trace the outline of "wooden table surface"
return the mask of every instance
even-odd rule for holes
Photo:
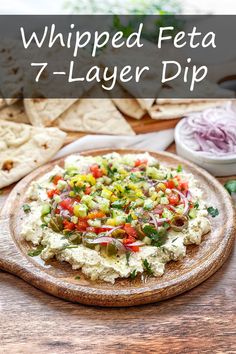
[[[218,272],[199,286],[190,291],[175,298],[156,304],[130,308],[102,308],[88,307],[63,301],[38,290],[14,276],[0,271],[0,354],[31,353],[94,353],[188,353],[231,353],[236,353],[236,253],[235,248],[228,260]],[[7,193],[0,196],[0,207],[2,207]]]

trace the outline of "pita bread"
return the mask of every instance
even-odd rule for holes
[[[211,100],[219,98],[217,97],[224,98],[234,98],[235,96],[233,91],[225,89],[221,87],[217,84],[213,82],[206,80],[197,84],[196,89],[194,92],[194,98],[184,98],[189,96],[189,90],[182,81],[178,80],[174,80],[173,82],[167,83],[168,87],[162,88],[156,101],[157,104],[164,104],[189,103],[196,102],[196,100],[201,101],[208,101],[207,97],[211,97],[210,101]],[[170,98],[172,97],[178,97],[176,98]]]
[[[79,100],[70,107],[67,111],[62,114],[58,120],[57,124],[62,130],[69,131],[74,131],[105,134],[122,135],[134,135],[135,133],[119,111],[118,111],[110,98],[94,99],[90,98]],[[90,96],[93,96],[94,90],[99,90],[96,87],[91,90]]]
[[[66,136],[65,133],[56,128],[36,128],[29,125],[13,123],[13,122],[0,121],[0,189],[17,181],[41,165],[49,161],[62,146]]]
[[[24,63],[23,56],[21,62],[20,62],[15,59],[21,57],[20,52],[22,52],[22,46],[20,41],[15,41],[11,40],[6,42],[6,41],[1,43],[0,52],[0,62],[1,70],[0,85],[3,96],[7,98],[5,100],[8,105],[14,104],[22,95],[23,91],[23,83],[24,73],[22,69],[23,67],[22,63]]]
[[[142,108],[146,110],[149,110],[151,108],[155,101],[155,99],[150,98],[152,99],[150,99],[145,98],[141,99],[137,99],[137,100]]]
[[[26,113],[29,118],[30,122],[33,126],[40,126],[38,127],[48,126],[52,124],[54,120],[55,120],[66,110],[78,99],[52,99],[38,98],[33,99],[24,99],[24,105]]]
[[[162,69],[161,65],[157,62],[156,58],[160,56],[156,45],[142,38],[142,43],[145,44],[145,51],[140,51],[140,48],[136,47],[128,48],[124,46],[118,49],[107,47],[107,48],[100,57],[100,62],[103,67],[108,67],[111,73],[116,65],[118,73],[126,66],[130,66],[131,62],[134,64],[130,73],[134,76],[136,67],[135,64],[141,67],[149,66],[149,70],[143,72],[139,84],[137,85],[134,84],[134,80],[124,82],[120,80],[120,74],[117,78],[121,86],[126,90],[134,97],[147,97],[148,92],[157,97],[159,92],[161,88],[161,75]],[[151,106],[155,100],[149,101],[149,97],[148,99],[141,99],[139,103],[143,109],[150,108],[150,102],[152,102]],[[148,57],[148,64],[147,61],[147,55]]]
[[[149,111],[149,113],[152,119],[171,119],[178,118],[182,117],[188,113],[193,112],[204,110],[204,109],[220,105],[226,102],[224,101],[226,100],[211,100],[213,101],[199,102],[194,102],[187,104],[168,104],[154,105]]]
[[[6,101],[2,98],[0,96],[0,110],[4,107],[6,106]]]
[[[130,117],[136,119],[141,119],[147,111],[141,107],[137,100],[126,91],[122,86],[118,84],[115,89],[116,89],[115,94],[119,97],[123,97],[121,98],[112,98],[112,100],[115,105],[121,112]]]
[[[18,101],[18,102],[10,106],[6,106],[6,107],[0,110],[0,120],[4,120],[11,121],[18,123],[23,123],[28,124],[30,123],[27,115],[25,112],[23,103],[22,101]]]

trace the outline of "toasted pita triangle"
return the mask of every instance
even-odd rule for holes
[[[11,121],[18,123],[22,123],[29,124],[29,119],[24,109],[24,105],[23,105],[22,101],[18,101],[18,102],[10,106],[7,106],[0,110],[0,119],[4,120]]]
[[[29,125],[4,121],[0,121],[0,189],[17,181],[41,165],[49,161],[62,146],[66,136],[65,133],[56,128],[43,128],[33,127]]]
[[[220,105],[225,103],[227,101],[223,100],[214,100],[210,101],[211,100],[204,102],[194,102],[187,104],[168,104],[154,105],[149,111],[151,118],[156,119],[171,119],[178,118],[182,117],[188,113],[193,112],[204,110],[204,109]]]
[[[50,126],[53,122],[55,120],[66,110],[78,99],[51,99],[39,98],[37,99],[25,99],[24,102],[25,110],[28,116],[30,121],[33,126]]]
[[[61,115],[57,122],[58,126],[63,130],[68,131],[74,131],[96,133],[105,134],[134,135],[135,133],[119,111],[118,111],[110,98],[94,99],[94,98],[87,98],[85,99],[81,99],[76,102],[65,112]],[[90,96],[93,97],[94,90],[99,90],[99,87],[95,87],[90,91]]]
[[[124,89],[121,85],[117,84],[116,86],[116,90],[115,94],[119,97],[123,97],[121,98],[112,98],[112,100],[116,107],[123,113],[131,118],[140,119],[143,117],[146,112],[146,110],[142,108],[137,100]]]

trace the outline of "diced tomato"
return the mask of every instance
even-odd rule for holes
[[[131,236],[127,237],[129,238],[124,238],[123,240],[123,244],[127,244],[125,245],[131,244],[137,240],[133,237]]]
[[[174,181],[172,180],[170,180],[165,183],[165,184],[167,188],[172,189],[176,187]]]
[[[90,170],[94,178],[99,178],[103,176],[103,172],[99,167],[97,164],[93,164],[95,165],[90,166]]]
[[[90,186],[86,186],[85,190],[85,194],[88,195],[91,193],[91,187]]]
[[[103,226],[95,229],[97,229],[97,232],[95,233],[107,232],[105,231],[109,231],[112,229],[105,227],[107,226]]]
[[[57,185],[58,181],[64,179],[60,176],[56,175],[57,176],[54,176],[52,180],[53,184]]]
[[[142,165],[147,165],[148,160],[146,159],[137,159],[134,164],[135,167],[138,167]]]
[[[139,246],[127,246],[129,247],[131,251],[135,252],[139,252],[140,249]]]
[[[155,209],[153,211],[154,214],[162,215],[164,208],[164,206],[162,205],[157,205]]]
[[[47,193],[48,197],[52,199],[54,195],[59,195],[60,193],[60,191],[56,189],[51,190],[47,191]]]
[[[168,198],[170,204],[173,205],[178,205],[179,203],[179,196],[177,194],[173,193],[169,195]]]
[[[73,205],[71,205],[75,202],[72,199],[68,198],[67,198],[63,200],[58,204],[64,209],[67,210],[72,214],[73,214]]]
[[[85,218],[80,218],[78,221],[77,226],[76,224],[76,229],[81,232],[86,231],[87,227],[89,226],[87,222],[87,219]],[[94,231],[89,230],[92,232]]]
[[[63,224],[65,229],[68,230],[72,231],[73,230],[75,229],[76,225],[73,223],[67,220],[63,220]]]
[[[182,191],[187,191],[188,189],[188,182],[180,182],[178,188],[179,189]]]
[[[132,227],[131,224],[125,224],[124,228],[125,232],[129,235],[127,236],[135,238],[137,237],[137,233],[135,229],[135,228]]]
[[[102,211],[94,211],[96,212],[92,212],[88,214],[88,219],[97,219],[102,218],[106,216]]]

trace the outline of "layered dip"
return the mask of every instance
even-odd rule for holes
[[[22,206],[26,214],[21,234],[24,238],[31,243],[32,249],[29,253],[30,256],[38,256],[47,261],[55,257],[58,261],[70,263],[73,269],[80,269],[84,275],[92,280],[101,280],[107,282],[114,283],[117,278],[128,278],[133,279],[137,276],[152,276],[157,277],[163,275],[166,262],[179,260],[186,256],[186,245],[191,244],[201,244],[202,236],[211,230],[208,213],[200,187],[192,174],[185,173],[180,166],[173,168],[161,164],[153,157],[147,153],[143,154],[131,154],[121,155],[116,152],[102,156],[89,156],[71,155],[65,160],[64,168],[57,166],[49,173],[31,184],[27,195],[28,201]]]

